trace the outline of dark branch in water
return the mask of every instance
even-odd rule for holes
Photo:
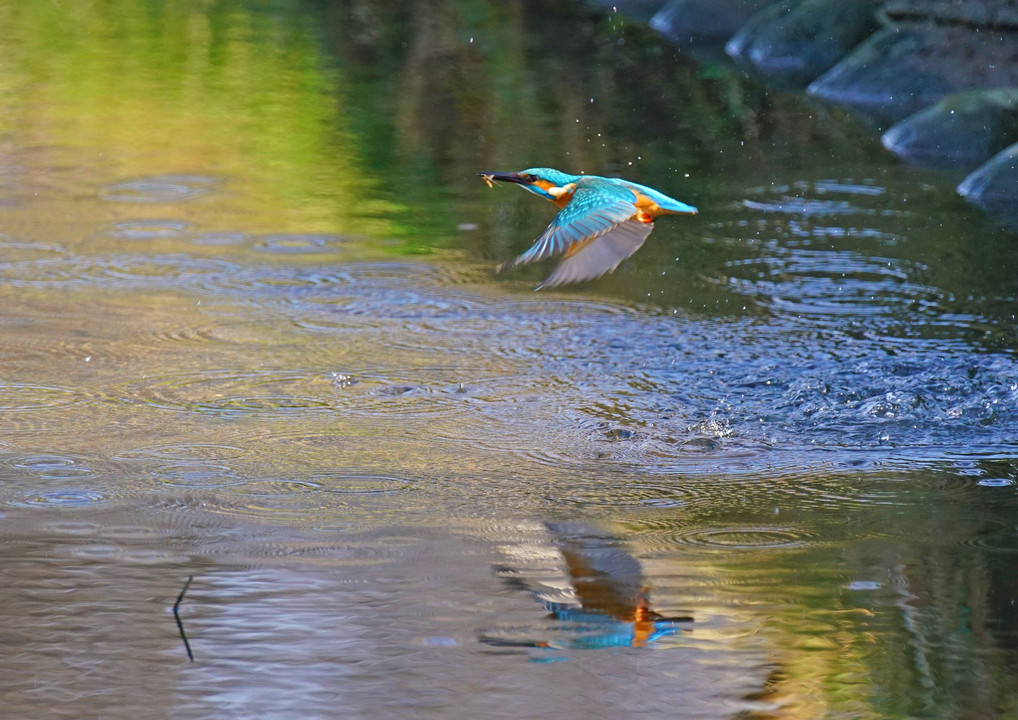
[[[194,658],[184,627],[179,614],[179,607],[193,579],[193,574],[186,581],[173,606],[173,613],[190,662],[194,662]]]

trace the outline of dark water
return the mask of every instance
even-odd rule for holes
[[[403,6],[384,3],[0,3],[0,700],[8,717],[437,717],[1018,718],[1018,574],[1018,336],[1018,243],[952,195],[950,177],[896,165],[862,123],[796,95],[771,93],[722,64],[679,53],[621,18],[531,3],[431,2]],[[538,165],[628,176],[700,207],[700,216],[662,220],[645,248],[610,277],[583,286],[533,293],[547,266],[495,278],[490,268],[528,245],[554,209],[511,186],[489,191],[473,172]],[[171,609],[189,576],[194,576],[178,610],[196,660],[189,662]]]

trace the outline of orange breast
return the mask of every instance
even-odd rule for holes
[[[666,212],[655,202],[650,198],[642,193],[636,192],[637,199],[635,203],[638,210],[645,216],[650,219],[644,221],[643,217],[637,217],[644,222],[649,222]]]

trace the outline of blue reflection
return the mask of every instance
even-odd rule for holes
[[[511,588],[523,590],[551,613],[543,622],[522,627],[499,627],[482,632],[481,641],[494,646],[563,649],[596,649],[626,647],[646,647],[659,640],[689,629],[692,616],[666,617],[652,609],[649,590],[639,561],[626,551],[615,537],[584,525],[551,523],[534,528],[541,544],[537,547],[527,542],[526,552],[516,555],[510,551],[513,561],[497,569],[497,573]]]

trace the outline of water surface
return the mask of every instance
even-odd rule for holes
[[[1015,239],[954,197],[944,176],[897,166],[860,122],[797,96],[772,93],[726,67],[676,51],[622,18],[524,3],[423,3],[402,9],[368,2],[324,7],[314,3],[0,5],[0,428],[2,702],[18,717],[534,717],[931,718],[1015,717],[1018,389]],[[547,266],[494,277],[490,268],[529,245],[554,209],[512,187],[486,188],[474,171],[538,165],[627,176],[699,206],[700,216],[661,220],[646,247],[613,275],[588,285],[533,293]],[[179,612],[196,660],[189,662],[171,608],[191,575]]]

